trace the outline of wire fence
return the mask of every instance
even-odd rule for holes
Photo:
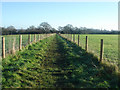
[[[1,45],[0,50],[1,50],[0,54],[0,58],[3,58],[1,57],[6,58],[4,57],[3,56],[4,53],[6,57],[8,55],[10,54],[14,54],[16,51],[20,50],[20,46],[21,44],[22,48],[27,47],[25,46],[29,45],[29,41],[30,43],[31,44],[43,39],[48,37],[54,34],[22,34],[24,35],[3,35],[1,36],[2,38],[0,38],[1,43],[0,47]],[[6,42],[3,43],[2,37],[3,38],[6,39],[4,41]],[[22,41],[20,43],[20,38],[21,38]],[[2,47],[5,46],[4,48]],[[23,36],[21,37],[19,36]],[[5,50],[5,54],[4,52]]]
[[[81,48],[82,46],[82,49],[85,49],[86,45],[86,35],[88,38],[88,45],[87,43],[88,47],[87,52],[92,53],[96,56],[98,57],[98,61],[100,59],[101,45],[101,39],[103,39],[103,59],[102,61],[106,63],[109,63],[115,66],[120,66],[120,63],[118,61],[118,35],[111,35],[107,34],[109,35],[97,34],[72,34],[73,35],[69,34],[61,34],[61,35],[71,41],[76,43],[77,45],[78,43],[78,35],[79,35],[79,44]],[[75,37],[73,36],[75,35]],[[74,40],[75,39],[75,42]]]

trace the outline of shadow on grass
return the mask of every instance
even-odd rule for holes
[[[57,73],[53,73],[54,76],[58,76],[59,77],[57,81],[55,86],[57,87],[61,87],[72,88],[70,87],[77,88],[109,88],[107,87],[114,88],[118,88],[118,80],[117,76],[112,73],[113,72],[106,67],[105,69],[101,64],[99,64],[97,57],[96,57],[92,54],[88,53],[80,47],[70,41],[69,41],[64,38],[57,36],[56,40],[57,38],[58,51],[56,51],[60,53],[60,57],[57,58],[56,63],[56,64],[59,68],[61,72]]]

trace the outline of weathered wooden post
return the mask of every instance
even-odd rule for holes
[[[2,58],[5,58],[5,37],[2,37]]]
[[[72,41],[74,42],[74,38],[73,37],[74,37],[72,33]]]
[[[73,38],[73,36],[72,38],[73,34],[71,34],[71,42]]]
[[[19,35],[19,50],[22,50],[22,35]]]
[[[71,35],[69,33],[69,40],[71,40]]]
[[[12,54],[15,54],[15,43],[16,41],[14,37],[12,49]]]
[[[68,41],[69,39],[69,33],[68,35]]]
[[[28,38],[28,44],[31,44],[31,35],[29,33]]]
[[[39,41],[40,39],[40,33],[39,35]]]
[[[78,47],[79,45],[79,34],[78,36]]]
[[[47,38],[47,34],[46,32],[45,38]]]
[[[40,35],[40,41],[41,39],[41,33]]]
[[[34,34],[34,42],[36,42],[36,34]]]
[[[85,49],[87,52],[88,48],[88,37],[86,35],[86,40]]]
[[[43,38],[44,34],[41,35],[41,41]]]
[[[37,41],[39,40],[39,34],[37,34],[36,42]]]
[[[74,43],[76,41],[75,38],[75,33],[74,36]]]
[[[73,42],[75,42],[75,35],[73,33]]]
[[[103,49],[104,51],[103,47],[104,49],[103,44],[103,39],[101,39],[101,43],[100,52],[100,62],[102,62],[103,58]]]
[[[68,33],[67,38],[69,41],[69,35]]]

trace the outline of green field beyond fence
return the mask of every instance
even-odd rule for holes
[[[12,54],[13,52],[13,48],[14,50],[15,51],[19,50],[20,41],[19,38],[20,40],[20,35],[3,35],[0,37],[4,37],[5,39],[5,55]],[[38,41],[47,37],[51,35],[49,34],[31,34],[30,36],[30,40],[32,44],[35,40]],[[28,40],[29,38],[29,34],[23,34],[22,37],[22,45],[21,43],[22,47],[23,48],[29,44],[29,40]],[[1,52],[2,50],[2,48],[1,46],[0,48]],[[2,39],[1,41],[1,45],[2,47]],[[2,52],[1,53],[0,55],[2,56]]]
[[[117,73],[116,74],[114,69],[104,64],[100,63],[99,62],[97,58],[92,54],[87,52],[76,44],[62,37],[66,35],[61,35],[55,34],[49,37],[32,44],[33,45],[28,45],[28,47],[17,53],[15,54],[17,55],[12,55],[8,56],[2,60],[2,81],[0,81],[1,84],[2,82],[2,88],[40,88],[38,89],[45,88],[73,88],[107,88],[115,88],[119,90],[120,86],[118,74]],[[109,50],[110,50],[116,46],[118,45],[114,41],[113,46],[111,44],[111,49],[108,47],[111,40],[106,40],[111,36],[103,35],[87,35],[88,37],[88,51],[93,50],[98,50],[100,45],[99,46],[101,37],[104,39],[104,46],[108,42],[107,46],[104,47],[108,49]],[[86,35],[80,35],[81,39],[80,39],[82,47],[84,48],[85,38]],[[107,58],[111,60],[116,60],[111,58],[113,58],[114,57]],[[76,36],[76,43],[77,41],[77,34]],[[113,39],[117,36],[112,36],[115,37],[110,39]],[[110,53],[106,53],[106,55],[110,55],[108,54]],[[115,56],[115,57],[117,61],[117,56]],[[110,54],[113,55],[112,52]]]
[[[75,42],[78,43],[78,35],[79,35],[79,43],[82,48],[85,49],[86,35],[88,38],[88,52],[90,52],[97,56],[99,59],[100,55],[100,48],[101,40],[102,38],[104,42],[103,43],[104,47],[103,56],[103,61],[106,61],[115,65],[116,65],[120,64],[120,62],[118,62],[118,35],[103,34],[80,34],[75,34]],[[63,35],[67,38],[73,41],[73,35],[67,34],[61,34]],[[71,37],[72,35],[72,39]]]

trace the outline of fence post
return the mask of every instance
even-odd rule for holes
[[[74,42],[74,38],[73,37],[74,37],[72,33],[72,42],[73,40]]]
[[[15,41],[16,43],[15,39],[14,37],[12,49],[12,54],[15,54]]]
[[[41,39],[41,33],[40,35],[40,41]]]
[[[5,58],[5,37],[2,37],[2,58]]]
[[[88,37],[86,35],[86,44],[85,49],[87,52],[88,48]]]
[[[31,35],[29,33],[28,38],[28,44],[31,44]]]
[[[46,32],[45,38],[47,38],[47,34]]]
[[[103,47],[104,49],[103,44],[103,39],[101,39],[101,43],[100,52],[100,62],[102,62],[103,58]]]
[[[73,33],[73,42],[75,42],[75,35]]]
[[[79,34],[78,36],[78,47],[79,45]]]
[[[40,39],[40,33],[39,35],[39,41]]]
[[[34,34],[34,42],[36,42],[36,34]]]
[[[74,43],[76,41],[75,38],[75,33],[74,36]]]
[[[22,35],[19,35],[19,50],[22,50]]]

